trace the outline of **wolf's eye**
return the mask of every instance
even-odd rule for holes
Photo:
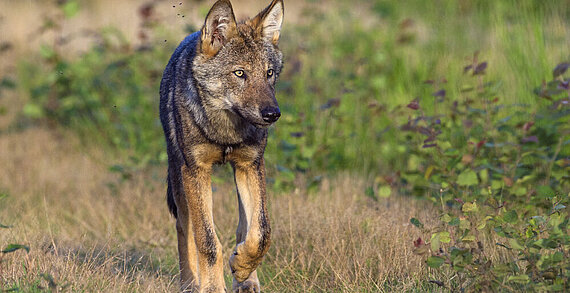
[[[241,78],[245,77],[245,72],[242,70],[237,70],[233,72],[236,76]]]
[[[274,74],[274,73],[273,69],[268,69],[267,71],[267,75],[268,77],[272,77]]]

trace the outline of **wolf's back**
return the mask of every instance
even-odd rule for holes
[[[175,99],[175,92],[182,93],[187,91],[182,87],[189,82],[192,77],[191,72],[191,65],[195,55],[196,55],[196,47],[199,41],[200,35],[199,31],[187,36],[182,42],[181,42],[172,55],[163,73],[160,88],[160,117],[166,134],[167,134],[165,126],[168,125],[165,115],[173,109],[167,109],[167,106],[171,103],[170,99]]]
[[[179,105],[184,104],[185,99],[192,99],[195,94],[191,67],[196,51],[200,36],[200,32],[195,32],[187,37],[181,42],[172,55],[164,71],[160,86],[160,118],[165,136],[169,163],[169,167],[173,167],[180,164],[183,158],[178,140],[182,129],[176,129],[181,125],[177,122],[179,115]],[[172,186],[171,181],[168,179],[167,197],[167,201],[169,209],[174,216],[177,217],[177,212],[172,189],[177,187]],[[173,175],[169,169],[169,177]]]
[[[199,41],[200,36],[200,32],[195,32],[184,39],[173,53],[164,71],[160,87],[160,117],[164,132],[169,153],[175,145],[170,145],[177,142],[175,140],[177,123],[175,123],[178,109],[176,105],[184,104],[187,99],[194,99],[193,95],[196,95],[193,83],[192,69],[191,68],[193,59],[196,54],[196,47]]]

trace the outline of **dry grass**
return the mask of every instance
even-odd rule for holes
[[[365,185],[363,180],[349,176],[341,176],[333,181],[325,181],[320,193],[310,196],[299,194],[279,196],[273,200],[272,215],[279,223],[274,225],[275,245],[264,267],[272,276],[261,275],[267,280],[265,285],[274,288],[290,288],[286,291],[305,292],[370,292],[411,290],[419,284],[419,280],[425,277],[425,268],[420,259],[412,253],[412,240],[418,237],[417,230],[410,226],[409,219],[415,215],[429,221],[431,209],[422,207],[422,203],[408,198],[396,197],[375,202],[363,196]]]
[[[177,273],[174,220],[168,213],[164,199],[165,189],[163,168],[134,175],[131,180],[122,181],[108,171],[109,159],[95,149],[86,154],[72,137],[49,130],[33,128],[20,132],[0,134],[0,190],[10,196],[0,201],[0,223],[14,225],[9,229],[2,229],[0,244],[21,243],[30,247],[30,252],[20,251],[3,255],[0,264],[0,287],[5,290],[16,286],[27,292],[42,288],[55,287],[65,291],[112,292],[154,292],[177,291]],[[425,204],[408,198],[394,197],[376,203],[363,195],[365,180],[343,174],[334,180],[325,180],[319,193],[309,194],[300,189],[291,194],[270,194],[270,205],[273,233],[273,245],[260,271],[263,286],[267,292],[363,292],[411,290],[427,277],[421,260],[412,254],[412,241],[420,233],[409,225],[409,217],[418,216],[429,224],[433,213]],[[229,182],[215,185],[215,217],[219,236],[227,258],[235,240],[234,232],[237,221],[236,199],[233,185]],[[226,276],[228,283],[231,279],[228,271]]]

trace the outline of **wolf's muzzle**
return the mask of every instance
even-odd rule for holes
[[[273,123],[278,120],[281,115],[279,108],[275,107],[265,107],[261,112],[262,118],[265,122],[269,123]]]

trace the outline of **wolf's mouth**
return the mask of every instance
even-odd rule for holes
[[[235,113],[242,119],[247,122],[259,128],[266,128],[273,124],[272,122],[267,122],[260,118],[255,117],[251,117],[251,115],[247,115],[241,112],[239,108],[233,106],[232,111]]]

